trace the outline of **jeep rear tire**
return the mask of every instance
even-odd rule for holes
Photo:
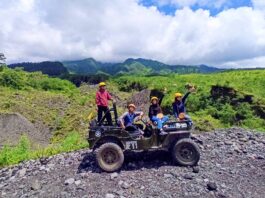
[[[114,143],[103,143],[96,151],[96,158],[98,166],[103,170],[107,172],[113,172],[118,170],[122,167],[124,160],[124,155],[122,150],[120,146]]]
[[[196,166],[200,158],[200,152],[198,147],[191,139],[185,138],[178,141],[174,144],[171,153],[172,151],[172,157],[175,163],[178,163],[179,165],[186,166]]]

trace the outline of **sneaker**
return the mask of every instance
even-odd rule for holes
[[[167,135],[169,133],[166,132],[162,129],[161,128],[159,135]]]

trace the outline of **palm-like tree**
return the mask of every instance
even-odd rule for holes
[[[6,57],[5,56],[3,53],[0,53],[0,65],[5,64]]]

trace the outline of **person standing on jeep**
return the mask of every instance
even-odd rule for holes
[[[103,112],[106,114],[106,120],[107,118],[108,125],[113,125],[112,122],[111,115],[109,111],[108,105],[108,101],[110,100],[114,101],[109,93],[106,89],[106,83],[104,82],[100,82],[99,85],[99,89],[96,94],[96,103],[98,110],[98,122],[100,122],[101,121]]]
[[[166,116],[164,116],[161,108],[159,104],[159,101],[157,97],[152,97],[151,100],[151,104],[149,108],[149,117],[152,122],[156,122],[157,124],[157,126],[160,131],[159,135],[167,135],[167,134],[163,129],[163,123],[167,121],[169,118]]]
[[[175,94],[175,100],[172,104],[173,112],[173,114],[178,120],[181,113],[182,115],[184,112],[184,119],[185,119],[191,123],[192,125],[192,122],[191,117],[186,114],[186,109],[185,105],[187,97],[191,94],[190,93],[194,92],[195,90],[194,86],[192,86],[188,85],[191,87],[188,87],[188,91],[182,98],[182,94],[178,92],[176,93]]]

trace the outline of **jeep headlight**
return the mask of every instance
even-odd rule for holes
[[[95,133],[96,138],[97,137],[100,137],[101,135],[101,131],[99,130],[98,129]]]

